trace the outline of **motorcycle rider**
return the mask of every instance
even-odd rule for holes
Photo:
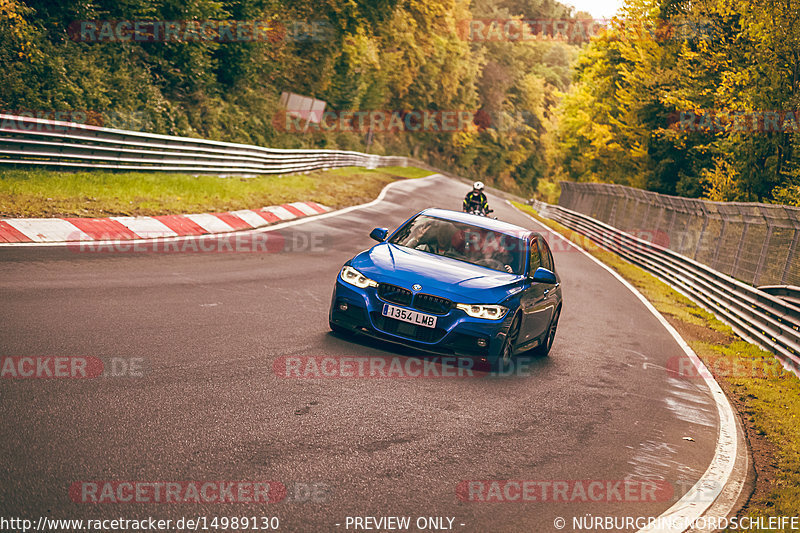
[[[489,212],[488,205],[488,201],[486,195],[483,193],[484,185],[480,180],[473,183],[473,190],[466,194],[463,204],[463,211],[468,212],[472,211],[474,208],[485,212]]]

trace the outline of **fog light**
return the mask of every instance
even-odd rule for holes
[[[343,312],[346,312],[348,309],[348,304],[345,302],[343,302],[338,305],[338,309]]]
[[[477,341],[477,345],[480,347],[486,347],[488,343],[486,339],[484,338],[478,338]]]

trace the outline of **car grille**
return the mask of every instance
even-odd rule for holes
[[[383,300],[401,305],[408,306],[411,304],[413,298],[413,294],[410,290],[394,285],[383,283],[379,283],[377,290],[378,296]]]
[[[414,295],[410,290],[394,285],[384,283],[380,283],[377,289],[377,293],[380,298],[385,301],[417,309],[424,312],[441,315],[447,314],[452,309],[454,305],[452,301],[448,299],[421,293]]]
[[[446,330],[439,328],[430,328],[408,323],[384,316],[377,312],[371,312],[373,322],[379,330],[392,334],[427,343],[434,343],[440,341],[446,333]]]
[[[453,308],[453,302],[447,299],[431,295],[419,293],[415,297],[413,303],[413,307],[419,310],[442,315],[446,314]]]

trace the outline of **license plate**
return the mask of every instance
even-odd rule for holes
[[[384,316],[409,323],[435,329],[436,325],[437,317],[405,309],[387,304],[384,304],[382,314]]]

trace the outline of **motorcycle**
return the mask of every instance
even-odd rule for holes
[[[492,209],[485,208],[475,205],[477,206],[471,206],[467,209],[467,213],[480,216],[489,217],[489,213],[493,213]],[[497,219],[497,217],[491,217],[489,218]]]

